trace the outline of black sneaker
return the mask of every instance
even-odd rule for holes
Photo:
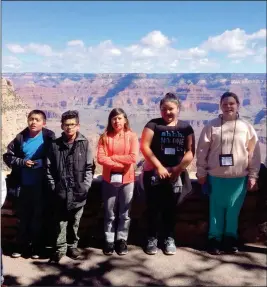
[[[15,249],[11,256],[13,258],[17,258],[21,257],[21,256],[26,254],[27,255],[28,248],[24,246],[18,245],[15,248]]]
[[[156,254],[158,250],[157,246],[158,240],[154,237],[150,237],[152,238],[148,238],[147,244],[145,250],[146,253],[150,255],[154,255]]]
[[[220,247],[220,243],[216,238],[212,238],[208,240],[207,252],[213,255],[219,255],[221,252]]]
[[[13,258],[18,258],[22,256],[22,251],[18,249],[15,249],[17,250],[13,252],[11,256]]]
[[[127,244],[125,240],[121,239],[120,241],[119,239],[116,243],[116,251],[118,255],[126,255],[128,252]]]
[[[33,251],[35,252],[32,252],[31,258],[34,259],[39,259],[40,257],[39,252],[37,251]]]
[[[55,252],[55,254],[54,252],[50,258],[49,263],[59,263],[59,261],[63,258],[65,254],[59,252]]]
[[[236,238],[228,236],[227,235],[224,239],[223,245],[223,249],[225,253],[232,254],[238,253],[239,252],[238,247],[238,242]]]
[[[39,259],[40,257],[41,252],[41,248],[36,246],[32,246],[31,251],[31,258],[34,259]]]
[[[79,252],[78,248],[68,248],[67,252],[67,256],[74,260],[77,260],[81,255],[80,250]]]
[[[103,249],[103,253],[106,255],[112,255],[114,252],[114,243],[107,242],[106,241]]]

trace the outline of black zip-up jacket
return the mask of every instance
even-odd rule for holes
[[[3,160],[8,167],[12,169],[10,176],[11,180],[10,181],[13,186],[19,186],[21,183],[21,172],[23,167],[25,167],[26,160],[25,159],[25,154],[22,147],[26,137],[28,137],[29,131],[28,127],[22,131],[11,141],[7,147],[7,152],[3,156]],[[55,139],[55,133],[49,129],[43,128],[42,130],[44,143],[44,147],[41,155],[38,155],[38,159],[44,159],[44,163],[45,161],[48,151],[53,139]],[[33,157],[32,160],[37,159]]]
[[[72,210],[84,206],[86,202],[88,191],[91,186],[94,170],[95,167],[91,150],[88,141],[79,131],[71,148],[68,144],[65,136],[62,132],[62,136],[53,141],[51,148],[48,154],[46,166],[46,173],[49,187],[52,192],[55,208],[62,210]]]

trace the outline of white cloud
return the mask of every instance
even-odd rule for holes
[[[29,45],[24,46],[24,47],[18,44],[8,44],[6,45],[9,51],[16,54],[23,53],[33,53],[42,56],[50,56],[54,55],[54,54],[51,47],[49,45],[43,44],[30,43]]]
[[[67,46],[77,46],[84,47],[85,46],[83,41],[81,40],[72,40],[68,42],[67,41]]]
[[[141,43],[145,45],[147,45],[156,48],[161,48],[166,46],[170,44],[172,42],[166,36],[161,33],[161,31],[152,31],[146,36],[141,39]]]
[[[101,43],[97,46],[100,48],[112,48],[113,46],[113,44],[111,40],[106,40],[102,42],[99,42]]]
[[[230,62],[233,64],[237,64],[241,63],[241,60],[234,60]]]
[[[260,40],[265,39],[266,43],[266,29],[261,29],[256,32],[251,34],[247,34],[244,30],[239,28],[232,30],[227,30],[221,34],[216,36],[210,37],[200,46],[207,51],[211,51],[224,52],[229,53],[228,58],[243,58],[249,56],[255,55],[255,49],[259,44],[254,40]],[[254,42],[250,42],[252,39]]]
[[[195,61],[196,65],[206,67],[219,67],[219,64],[213,60],[209,60],[208,58],[202,58],[204,59],[199,59]]]
[[[227,57],[230,58],[244,58],[248,56],[251,56],[255,54],[255,51],[251,50],[252,49],[248,49],[246,50],[245,50],[229,54],[228,55]]]
[[[178,66],[179,62],[178,60],[175,60],[169,65],[174,68]]]
[[[260,29],[260,30],[252,34],[247,36],[247,37],[249,40],[260,39],[265,39],[266,41],[266,29]]]
[[[44,44],[40,44],[30,43],[29,45],[25,47],[25,49],[27,52],[31,52],[38,55],[47,57],[51,56],[55,55],[54,54],[51,47],[48,45]]]
[[[206,51],[197,47],[193,48],[190,48],[188,51],[189,54],[193,56],[197,56],[198,58],[198,56],[202,57],[206,55],[207,53]]]
[[[21,46],[17,44],[8,44],[6,45],[8,49],[8,50],[12,52],[13,53],[17,54],[18,53],[25,53],[25,49]]]
[[[117,56],[121,55],[121,51],[120,50],[116,48],[113,48],[109,51],[114,55],[119,55]]]
[[[235,52],[244,50],[246,45],[246,39],[247,39],[245,31],[238,28],[231,31],[227,30],[223,33],[220,35],[212,37],[209,37],[207,41],[205,41],[202,45],[203,48],[207,50],[221,51],[230,52]]]
[[[55,51],[52,47],[44,43],[32,43],[23,46],[18,43],[15,43],[6,45],[7,49],[14,54],[25,53],[38,55],[44,57],[40,62],[34,62],[28,63],[28,66],[6,58],[4,63],[10,71],[14,66],[14,71],[26,69],[30,71],[57,72],[109,73],[113,72],[117,73],[142,72],[164,73],[173,72],[177,73],[188,72],[220,72],[221,67],[227,60],[232,73],[235,63],[250,57],[254,62],[259,64],[266,60],[266,47],[263,47],[262,39],[266,30],[262,29],[254,33],[248,34],[243,30],[238,28],[231,31],[227,30],[221,34],[210,37],[205,41],[187,49],[179,48],[179,42],[173,45],[173,37],[170,39],[160,31],[152,31],[138,41],[127,46],[117,45],[110,39],[101,42],[97,45],[87,47],[82,40],[75,39],[67,42],[65,48],[59,51]]]
[[[155,55],[151,49],[149,48],[143,48],[142,51],[142,55],[149,57],[153,57]]]
[[[7,72],[18,71],[21,67],[23,62],[16,57],[12,56],[4,56],[2,60],[3,64],[3,72]]]
[[[189,60],[194,58],[198,58],[205,57],[207,55],[207,51],[205,51],[205,50],[198,47],[193,47],[195,48],[190,48],[186,50],[183,50],[179,51],[179,54],[181,58]]]
[[[254,58],[257,63],[261,63],[265,65],[265,70],[266,68],[267,57],[266,54],[266,47],[265,47],[258,49],[256,54]]]

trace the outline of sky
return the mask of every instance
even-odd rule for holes
[[[266,73],[266,1],[89,1],[2,1],[2,72],[9,72],[104,73]]]

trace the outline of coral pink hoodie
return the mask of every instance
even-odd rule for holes
[[[100,165],[103,165],[103,179],[108,182],[110,182],[110,172],[123,172],[123,184],[130,183],[135,181],[135,175],[134,166],[137,161],[139,150],[139,144],[137,135],[133,131],[128,131],[121,134],[121,136],[117,135],[110,135],[106,136],[105,143],[100,139],[98,144],[97,153],[97,160]]]

